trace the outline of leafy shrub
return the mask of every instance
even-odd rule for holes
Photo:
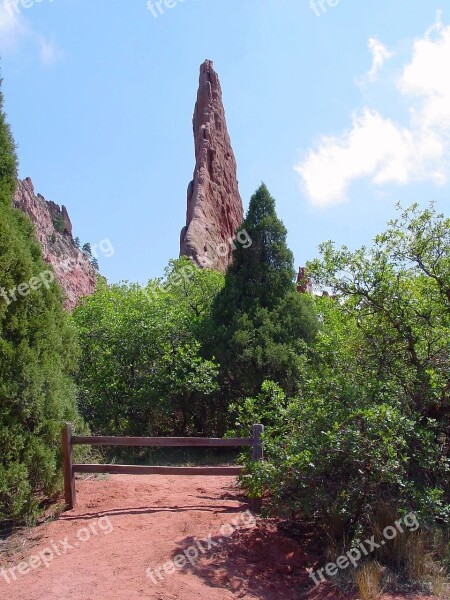
[[[267,463],[250,467],[254,476],[244,482],[254,495],[267,490],[271,507],[279,514],[308,520],[333,537],[354,539],[371,529],[380,501],[386,502],[397,516],[414,510],[418,515],[422,526],[447,524],[450,514],[450,448],[449,371],[450,310],[448,292],[450,288],[450,222],[431,208],[421,212],[415,206],[389,225],[387,232],[377,237],[373,250],[363,248],[353,253],[344,248],[337,252],[330,243],[323,246],[323,260],[310,264],[310,272],[318,284],[331,288],[333,296],[315,301],[323,325],[303,365],[300,393],[293,399],[272,404],[265,436]],[[238,422],[251,421],[262,414],[260,398],[244,402]]]
[[[109,286],[100,283],[97,292],[84,300],[74,313],[74,322],[78,330],[82,349],[82,359],[78,377],[79,389],[79,405],[84,417],[97,433],[129,435],[183,435],[197,433],[201,435],[216,431],[226,412],[217,408],[213,394],[217,388],[217,365],[212,361],[202,358],[196,335],[204,314],[210,310],[213,298],[222,284],[223,277],[217,273],[196,267],[186,258],[171,262],[165,281],[152,281],[144,288],[138,285],[125,284]]]

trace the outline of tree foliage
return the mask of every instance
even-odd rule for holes
[[[450,220],[436,213],[433,207],[423,211],[414,206],[390,224],[385,232],[377,237],[373,248],[352,252],[345,248],[338,250],[329,242],[322,246],[322,257],[308,266],[316,285],[327,287],[332,295],[317,300],[322,327],[304,369],[302,388],[297,397],[281,402],[272,411],[266,434],[267,465],[255,467],[249,487],[256,494],[268,487],[275,509],[291,516],[300,515],[335,536],[356,536],[371,523],[382,501],[399,514],[415,510],[421,517],[421,523],[434,522],[447,523],[450,514],[449,393],[449,362]],[[249,421],[258,416],[258,403],[247,400],[239,421]]]
[[[293,265],[293,256],[286,243],[287,230],[277,216],[275,208],[275,201],[263,183],[251,198],[248,211],[242,227],[248,234],[252,242],[248,248],[238,244],[233,253],[233,262],[227,270],[225,287],[216,300],[216,311],[219,319],[226,324],[231,322],[236,313],[253,314],[259,307],[270,311],[276,307],[281,299],[292,290],[295,273]]]
[[[0,96],[0,258],[1,288],[4,293],[0,299],[0,521],[34,517],[39,496],[52,494],[58,489],[60,481],[60,438],[63,421],[70,420],[79,423],[75,402],[75,389],[70,375],[76,366],[77,348],[74,329],[69,324],[63,306],[62,293],[56,283],[50,283],[49,279],[36,290],[28,289],[27,294],[20,294],[17,289],[21,284],[27,284],[49,271],[49,266],[44,262],[30,220],[19,211],[12,208],[12,197],[16,183],[16,159],[12,137],[1,108]]]
[[[318,327],[313,298],[297,293],[294,281],[293,256],[286,243],[286,229],[277,216],[274,201],[264,183],[252,197],[247,215],[242,225],[253,242],[249,247],[238,247],[233,253],[233,262],[226,274],[224,287],[215,300],[213,317],[204,333],[204,346],[210,356],[216,356],[221,366],[222,393],[229,401],[257,394],[266,377],[277,381],[289,394],[298,388],[301,366],[309,344],[313,343]]]
[[[202,358],[196,334],[200,319],[210,310],[212,300],[221,285],[221,276],[211,271],[201,271],[186,258],[170,262],[164,280],[152,280],[144,288],[135,284],[108,285],[100,284],[97,293],[85,300],[73,314],[80,336],[82,358],[78,381],[80,392],[79,402],[82,413],[97,433],[129,435],[167,435],[206,434],[212,429],[217,418],[212,394],[217,388],[217,367],[213,362]]]
[[[394,381],[401,387],[403,402],[423,416],[424,421],[428,418],[436,419],[449,434],[450,418],[450,220],[437,213],[433,206],[422,211],[415,205],[403,212],[399,219],[390,222],[386,232],[376,237],[374,247],[368,251],[365,247],[353,253],[346,248],[335,250],[330,242],[322,246],[323,262],[316,261],[312,266],[316,282],[332,288],[333,292],[344,302],[345,310],[356,319],[372,361],[378,367],[380,377]]]
[[[91,244],[88,242],[82,246],[82,251],[87,255],[90,257],[92,257],[92,251]]]

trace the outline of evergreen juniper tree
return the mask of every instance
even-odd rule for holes
[[[37,498],[50,495],[58,489],[60,481],[60,432],[64,420],[78,421],[75,399],[75,393],[70,374],[76,363],[77,346],[74,333],[63,307],[62,292],[54,281],[54,275],[42,257],[31,222],[24,214],[12,207],[12,197],[16,186],[17,164],[14,142],[3,111],[3,99],[0,92],[0,406],[0,522],[33,517],[36,513]]]
[[[292,393],[297,389],[304,355],[308,345],[313,342],[318,327],[313,299],[306,294],[298,295],[294,281],[293,256],[286,243],[287,230],[276,215],[275,202],[263,183],[251,199],[247,215],[242,225],[253,242],[247,249],[239,245],[233,253],[233,262],[226,273],[225,286],[216,298],[212,320],[204,328],[204,346],[209,357],[217,357],[221,366],[221,383],[225,403],[258,394],[265,379],[272,379],[281,385],[286,392]]]
[[[92,256],[92,251],[91,244],[89,243],[85,243],[82,248],[82,251],[89,256]]]
[[[288,248],[286,242],[287,230],[277,216],[275,208],[275,201],[263,183],[251,199],[248,212],[241,228],[247,232],[252,241],[251,247],[246,248],[238,243],[233,255],[233,262],[226,273],[226,284],[222,295],[218,298],[217,305],[219,311],[224,315],[231,315],[237,312],[246,313],[253,313],[258,307],[272,310],[287,293],[295,289],[293,281],[295,274],[292,252]]]
[[[92,257],[90,262],[96,271],[99,271],[99,266],[98,259],[94,257]]]

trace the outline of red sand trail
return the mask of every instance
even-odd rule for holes
[[[159,476],[113,476],[107,479],[94,478],[77,481],[77,508],[50,522],[39,526],[23,537],[15,551],[2,554],[2,565],[6,570],[0,578],[0,598],[12,600],[232,600],[236,598],[268,600],[338,600],[338,596],[330,585],[312,589],[307,569],[314,566],[314,559],[307,556],[297,544],[277,532],[275,526],[255,521],[248,511],[248,506],[233,477]]]

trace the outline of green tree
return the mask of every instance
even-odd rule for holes
[[[201,271],[186,259],[171,262],[163,280],[150,281],[145,288],[131,284],[108,286],[102,282],[94,295],[85,299],[80,307],[75,310],[74,319],[79,332],[82,349],[82,358],[79,376],[80,410],[95,432],[108,434],[156,435],[207,434],[213,429],[217,418],[212,395],[217,389],[217,367],[213,362],[202,358],[196,334],[202,315],[210,309],[213,297],[221,284],[219,275],[211,271]]]
[[[91,245],[90,243],[85,243],[82,247],[82,251],[90,257],[92,256],[92,252]]]
[[[3,96],[0,89],[0,202],[4,205],[9,206],[16,187],[17,165],[17,157],[15,151],[15,144],[11,132],[10,127],[6,120],[6,117],[3,111]],[[3,82],[0,78],[0,84]]]
[[[63,308],[62,294],[47,263],[43,259],[30,221],[24,214],[12,208],[12,198],[16,183],[16,159],[13,140],[2,109],[2,99],[0,95],[0,259],[1,287],[0,310],[0,521],[26,518],[31,519],[36,513],[38,498],[52,494],[60,488],[60,438],[63,421],[70,420],[80,426],[75,401],[75,389],[70,375],[76,366],[77,348],[75,333]],[[35,291],[28,285],[30,281],[42,283]]]
[[[337,251],[331,243],[322,245],[322,257],[309,265],[310,274],[317,285],[326,287],[333,293],[316,301],[322,327],[304,365],[302,384],[298,397],[282,403],[274,410],[266,431],[266,465],[256,467],[250,486],[253,492],[269,488],[274,509],[293,517],[299,515],[342,540],[344,536],[357,536],[371,528],[383,501],[396,515],[416,510],[424,527],[428,523],[447,524],[450,513],[450,473],[448,396],[450,365],[449,351],[450,329],[448,294],[450,287],[450,220],[436,213],[433,207],[422,211],[415,205],[389,224],[387,230],[376,238],[372,249],[362,248],[353,253],[344,247]],[[261,410],[259,403],[247,400],[244,406],[246,423]]]
[[[222,393],[228,402],[259,393],[264,379],[271,379],[280,384],[287,393],[292,393],[298,388],[300,368],[308,345],[313,342],[318,326],[313,299],[307,295],[297,293],[294,281],[293,255],[286,245],[286,230],[276,213],[274,200],[263,183],[252,198],[247,215],[242,226],[252,241],[249,247],[238,246],[233,253],[233,262],[226,273],[225,286],[215,300],[213,316],[204,332],[204,344],[207,355],[217,357],[221,366],[221,377]]]
[[[215,298],[224,287],[224,277],[222,273],[213,270],[197,268],[191,260],[185,257],[170,261],[165,271],[165,278],[159,281],[161,287],[186,315],[188,315],[196,335],[197,336],[201,330],[204,322],[211,314]]]
[[[92,257],[90,262],[96,271],[99,271],[99,266],[98,259],[94,257]]]
[[[376,237],[374,247],[369,250],[364,248],[352,253],[345,247],[336,251],[330,241],[322,246],[323,261],[311,263],[312,275],[318,284],[331,287],[334,294],[344,301],[347,312],[355,317],[367,343],[367,351],[378,366],[380,376],[384,379],[388,376],[402,386],[405,405],[421,413],[424,419],[435,418],[450,435],[450,357],[449,350],[450,328],[450,220],[437,213],[433,206],[421,211],[416,204],[402,213],[399,219],[390,222],[386,232]]]
[[[288,248],[286,242],[287,230],[277,216],[275,208],[275,201],[263,183],[252,197],[246,217],[241,228],[247,232],[252,242],[248,249],[239,243],[233,253],[233,262],[227,271],[225,287],[216,302],[218,315],[221,320],[229,323],[237,312],[251,314],[259,308],[272,310],[286,294],[294,289],[293,281],[295,276],[292,253]]]

